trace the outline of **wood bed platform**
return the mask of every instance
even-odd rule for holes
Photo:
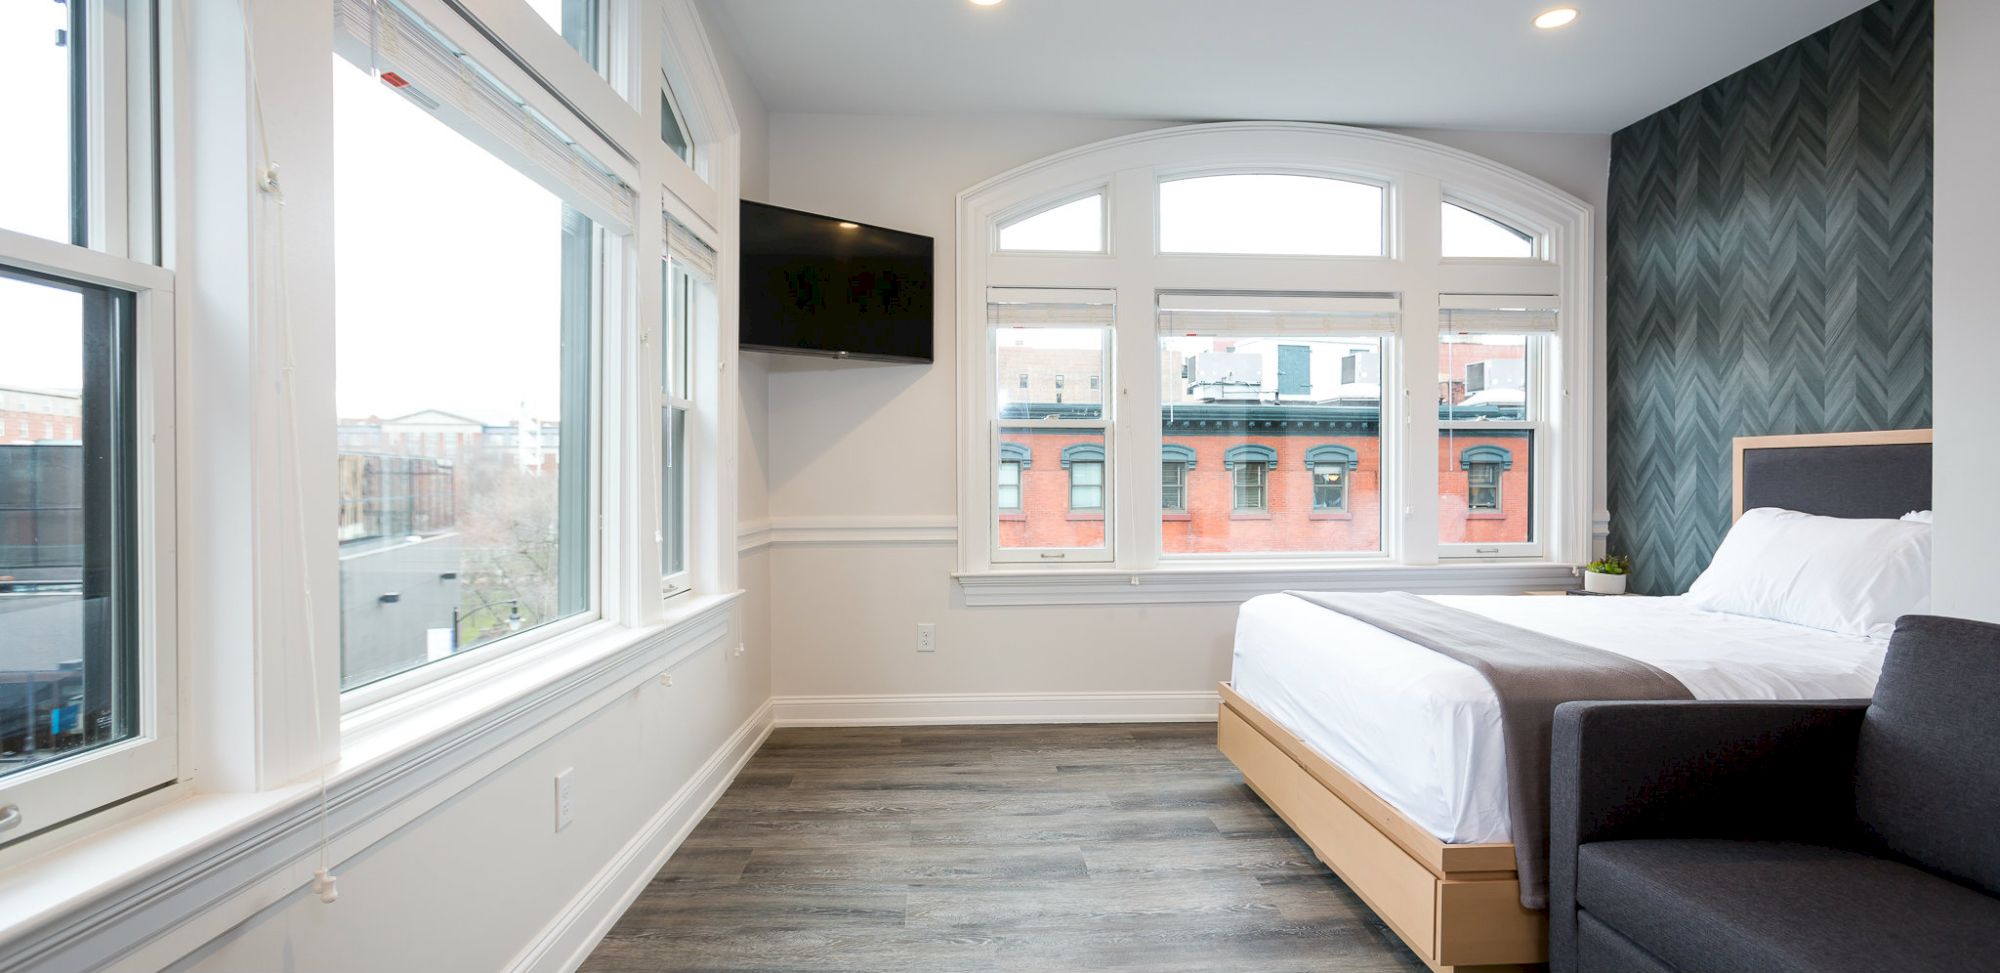
[[[1521,907],[1512,843],[1445,844],[1284,729],[1224,683],[1219,686],[1218,746],[1237,766],[1251,787],[1374,912],[1430,967],[1442,973],[1483,973],[1531,969],[1547,960],[1547,913]]]

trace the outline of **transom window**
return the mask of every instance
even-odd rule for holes
[[[1231,123],[1133,135],[1047,159],[960,197],[961,293],[968,296],[960,347],[984,351],[964,365],[961,564],[966,579],[1004,563],[1112,562],[1131,572],[1225,558],[1318,562],[1363,559],[1422,566],[1450,558],[1582,559],[1590,544],[1590,341],[1588,322],[1591,213],[1555,188],[1407,137],[1310,124]],[[1102,241],[1153,239],[1155,247],[1102,246],[1094,229],[1070,250],[1021,240],[1067,216],[1102,218]],[[991,484],[1019,478],[1018,509],[998,507]],[[1013,443],[1039,458],[1018,472],[1000,467]],[[1101,468],[1081,467],[1077,446],[1102,452]]]
[[[1092,194],[1052,206],[1001,224],[998,229],[998,248],[1009,251],[1082,252],[1102,252],[1105,248],[1104,221],[1104,197],[1102,193]]]
[[[1532,259],[1536,257],[1537,240],[1533,234],[1508,225],[1494,218],[1448,201],[1442,205],[1442,253],[1446,258],[1481,258]]]
[[[1267,173],[1183,177],[1162,182],[1159,188],[1159,243],[1163,253],[1301,255],[1320,256],[1380,256],[1384,251],[1384,192],[1381,186],[1319,176]]]

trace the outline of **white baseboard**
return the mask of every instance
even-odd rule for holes
[[[772,701],[775,726],[863,726],[1133,722],[1189,722],[1214,721],[1220,700],[1215,692],[1139,692],[1105,693],[1066,692],[1034,694],[821,695],[777,696]]]
[[[698,771],[508,967],[510,973],[568,973],[577,969],[730,785],[772,730],[772,704],[768,700],[747,719]]]

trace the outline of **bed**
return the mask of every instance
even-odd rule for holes
[[[1440,971],[1518,970],[1546,959],[1546,914],[1521,905],[1496,698],[1483,677],[1469,667],[1352,618],[1289,595],[1266,595],[1246,603],[1239,618],[1232,683],[1222,685],[1217,741],[1254,789],[1429,966]],[[1755,618],[1696,610],[1680,598],[1557,598],[1470,596],[1434,599],[1455,608],[1642,660],[1672,674],[1698,699],[1852,698],[1869,696],[1881,665],[1883,642]],[[1735,514],[1763,505],[1843,517],[1893,518],[1930,505],[1929,432],[1921,430],[1738,439],[1733,453]]]

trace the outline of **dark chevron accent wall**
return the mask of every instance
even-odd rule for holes
[[[1633,556],[1635,590],[1656,595],[1683,592],[1708,562],[1731,520],[1730,440],[1734,436],[1924,427],[1930,424],[1932,0],[1883,0],[1613,135],[1609,187],[1609,502],[1612,550]]]

